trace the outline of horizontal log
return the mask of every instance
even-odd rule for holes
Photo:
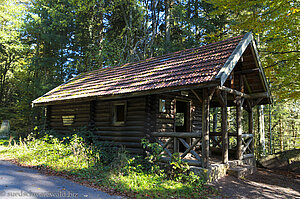
[[[61,112],[53,112],[52,111],[51,116],[55,116],[70,115],[75,115],[76,117],[81,115],[84,116],[89,115],[90,113],[89,111],[75,112],[69,112],[65,111],[65,112],[63,111]]]
[[[145,119],[145,115],[147,114],[143,115],[128,115],[127,117],[127,121],[131,120],[132,121],[144,121]]]
[[[154,137],[171,137],[188,138],[201,138],[202,135],[200,133],[184,132],[153,132],[150,134]]]
[[[70,109],[75,108],[87,108],[89,107],[89,103],[83,103],[85,104],[80,103],[78,104],[66,104],[52,105],[51,108],[52,110],[61,109],[65,109],[72,108]]]
[[[103,142],[104,144],[119,146],[125,146],[127,148],[142,148],[142,147],[141,143],[127,142],[111,142],[107,141],[109,142]]]
[[[104,141],[109,141],[124,142],[133,142],[140,143],[142,138],[143,137],[120,137],[104,136],[99,136],[98,139]]]
[[[51,122],[50,125],[52,127],[61,127],[59,126],[64,127],[79,127],[86,126],[88,125],[88,121],[84,122],[76,122],[76,121],[71,125],[66,125],[68,126],[63,125],[62,121],[60,122]]]
[[[98,127],[99,130],[108,131],[142,131],[144,130],[144,126],[109,126],[107,127],[101,126]]]
[[[224,91],[228,93],[240,96],[246,98],[251,98],[250,95],[244,93],[236,90],[234,89],[229,88],[224,86],[218,86],[217,88],[220,90]]]
[[[103,121],[103,120],[99,122],[98,121],[95,117],[95,125],[98,127],[110,127],[112,126],[112,122],[110,121]],[[137,126],[144,127],[145,123],[144,121],[126,121],[125,125],[128,126]]]
[[[146,110],[145,106],[135,106],[131,107],[127,107],[128,112],[141,111],[145,112],[145,108]]]
[[[96,112],[94,115],[95,118],[102,118],[107,117],[111,117],[112,113],[108,113],[104,112],[100,113],[102,112],[98,113],[100,112]]]
[[[68,114],[71,115],[75,115],[75,118],[89,118],[90,115],[88,114]],[[62,118],[60,117],[64,115],[69,115],[67,114],[62,114],[58,115],[51,115],[51,118],[56,119]]]
[[[60,117],[58,118],[50,118],[50,122],[56,123],[57,122],[62,123],[62,118]],[[75,121],[78,122],[88,122],[89,120],[89,118],[75,118]]]
[[[105,135],[117,136],[121,136],[136,137],[136,136],[140,137],[144,136],[144,133],[141,131],[98,131],[100,130],[94,132],[95,134],[100,136]]]
[[[246,139],[249,138],[253,137],[253,134],[242,134],[242,138]]]
[[[187,163],[192,166],[202,166],[202,165],[201,161],[196,160],[192,160],[184,159],[182,161]],[[167,157],[161,157],[160,161],[161,160],[163,162],[167,163],[171,161],[171,158]]]
[[[252,154],[244,154],[243,157],[243,159],[254,158],[254,155]]]
[[[266,92],[264,92],[258,93],[248,94],[238,91],[234,89],[229,88],[224,86],[218,86],[217,88],[220,90],[239,96],[243,97],[247,99],[264,98],[268,98],[269,96],[270,95]]]
[[[67,114],[71,114],[84,113],[88,113],[91,111],[88,109],[61,109],[59,110],[51,110],[50,114],[52,115],[53,114],[62,114],[60,113]]]
[[[210,131],[209,136],[222,136],[222,133],[220,132],[211,132]],[[228,133],[228,136],[237,136],[237,134],[235,133]]]
[[[144,111],[127,111],[127,117],[134,116],[143,116],[147,113]]]

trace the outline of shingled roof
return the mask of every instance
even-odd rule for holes
[[[56,101],[68,100],[98,96],[116,95],[136,92],[149,91],[156,89],[169,88],[192,85],[200,85],[204,83],[208,83],[216,80],[227,74],[236,63],[241,55],[236,57],[232,54],[240,48],[245,48],[249,43],[249,34],[252,39],[252,35],[248,33],[245,35],[232,38],[197,48],[189,49],[167,54],[163,56],[150,58],[145,60],[133,63],[128,63],[121,66],[111,67],[100,69],[94,71],[83,73],[79,75],[67,82],[55,88],[39,98],[33,101],[33,104],[43,104]]]

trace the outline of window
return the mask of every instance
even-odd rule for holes
[[[75,115],[70,115],[66,116],[62,116],[63,126],[70,126],[74,123]]]
[[[166,100],[162,99],[159,99],[159,112],[164,113],[166,112]]]
[[[116,125],[121,125],[125,124],[126,118],[126,102],[118,102],[113,105],[113,124]]]

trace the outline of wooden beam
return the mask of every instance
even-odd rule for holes
[[[201,161],[201,157],[193,150],[190,148],[190,146],[184,139],[180,138],[179,139],[184,146],[189,150],[190,150],[190,153],[194,155],[194,156],[197,160]]]
[[[242,112],[241,97],[238,96],[236,99],[237,103],[236,104],[236,122],[237,128],[236,126],[237,132],[237,148],[236,157],[238,160],[242,160],[242,132]]]
[[[246,86],[249,93],[251,94],[252,92],[252,90],[249,84],[245,75],[242,75],[242,78]]]
[[[235,72],[236,75],[242,74],[241,75],[257,72],[260,72],[260,69],[258,68],[252,68],[254,69],[249,69],[238,71]]]
[[[214,94],[217,88],[218,87],[214,87],[210,89],[209,88],[208,97],[208,103],[210,103],[210,101],[211,101]]]
[[[217,98],[221,106],[222,107],[227,106],[225,103],[225,101],[221,94],[220,90],[218,88],[217,92],[216,90]],[[226,97],[227,99],[227,94]]]
[[[204,168],[208,168],[209,164],[209,93],[207,88],[204,88],[203,90],[203,94],[202,113],[202,167]]]
[[[227,93],[224,91],[222,91],[223,98],[222,96],[224,103],[224,107],[223,105],[221,109],[222,115],[222,121],[221,125],[222,131],[222,162],[225,164],[229,163],[228,162],[228,137],[227,120]]]
[[[258,93],[248,94],[238,91],[234,89],[229,88],[224,86],[219,86],[216,88],[220,90],[235,95],[240,96],[247,99],[265,98],[269,97],[267,92]]]
[[[228,77],[231,73],[238,62],[245,51],[249,45],[253,40],[253,38],[252,33],[247,33],[239,43],[235,49],[227,60],[224,65],[219,72],[216,77],[217,79],[218,77],[221,81],[221,85],[225,85],[224,84]]]
[[[252,108],[253,107],[257,105],[261,102],[263,98],[259,98],[252,104]]]
[[[181,156],[183,159],[190,151],[191,150],[192,150],[201,139],[196,139],[196,141],[184,152]]]
[[[200,102],[201,104],[203,101],[194,89],[191,89],[191,90],[196,97]]]
[[[234,89],[229,88],[224,86],[218,86],[218,89],[222,91],[224,91],[228,93],[232,94],[246,98],[251,98],[251,96],[242,92],[238,91]]]
[[[201,134],[197,133],[185,132],[153,132],[150,134],[154,137],[169,137],[186,138],[200,138],[202,137]]]
[[[39,98],[35,100],[32,102],[32,106],[43,106],[56,104],[73,103],[81,102],[85,102],[93,100],[104,100],[117,99],[132,98],[140,96],[145,96],[153,94],[171,93],[172,92],[182,91],[186,90],[187,91],[193,89],[199,89],[218,86],[220,84],[217,80],[212,82],[205,82],[200,84],[192,85],[185,85],[181,86],[167,87],[159,89],[151,90],[139,91],[130,93],[118,94],[104,95],[94,96],[90,96],[78,98],[55,101],[56,99],[52,101],[42,102],[38,102]]]
[[[251,134],[252,134],[253,138],[252,142],[250,146],[250,149],[254,155],[254,142],[255,138],[253,128],[253,114],[252,107],[248,113],[248,133]]]

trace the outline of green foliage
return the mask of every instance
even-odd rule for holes
[[[151,166],[151,170],[150,168],[151,173],[157,174],[160,176],[164,176],[168,179],[189,184],[192,184],[196,186],[201,187],[203,186],[205,180],[199,176],[194,174],[190,169],[189,165],[181,159],[180,155],[177,153],[173,154],[169,163],[165,165],[161,164],[160,159],[162,155],[163,148],[157,143],[156,142],[152,143],[147,139],[143,138],[145,139],[142,139],[142,145],[145,150],[146,150],[147,154],[146,160],[148,160],[148,162]]]
[[[49,172],[53,171],[62,173],[72,177],[76,180],[83,180],[87,181],[95,186],[99,186],[109,188],[133,198],[143,198],[147,197],[154,198],[168,198],[172,197],[183,198],[207,198],[218,193],[214,190],[203,186],[203,181],[197,176],[190,172],[188,175],[177,173],[175,177],[170,178],[163,172],[158,174],[149,169],[149,161],[142,157],[131,157],[126,153],[124,149],[112,149],[113,153],[103,144],[101,148],[99,142],[97,146],[93,144],[87,144],[84,138],[75,134],[69,137],[57,138],[52,135],[44,133],[34,134],[32,133],[24,139],[20,139],[11,146],[0,152],[0,156],[8,158],[14,158],[20,163],[24,165],[36,166],[38,168]],[[174,159],[172,164],[175,168],[176,172],[183,169],[180,162]],[[110,161],[107,160],[110,156]]]
[[[246,32],[252,31],[257,40],[258,48],[261,55],[264,67],[273,87],[273,92],[282,99],[299,99],[299,79],[300,75],[299,54],[300,53],[299,46],[300,39],[299,35],[299,15],[300,11],[299,7],[300,5],[298,0],[274,0],[276,1],[255,0],[250,2],[231,0],[205,0],[210,3],[212,3],[217,9],[210,15],[214,15],[222,13],[231,23],[227,26],[226,31],[234,35]]]

